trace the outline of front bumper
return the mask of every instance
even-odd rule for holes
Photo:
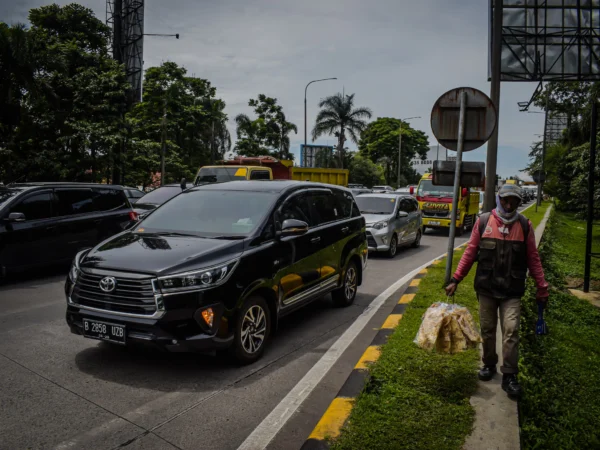
[[[422,226],[430,228],[450,228],[451,220],[449,219],[432,218],[422,217]],[[456,220],[456,226],[459,227],[460,225],[460,220]]]
[[[152,319],[125,317],[108,312],[90,311],[83,308],[68,305],[66,313],[66,320],[72,333],[83,336],[83,318],[125,326],[126,344],[137,344],[148,345],[171,352],[196,352],[225,349],[231,346],[233,342],[233,334],[219,336],[217,332],[222,321],[223,305],[218,304],[214,305],[207,305],[202,308],[212,307],[215,314],[212,330],[207,325],[202,323],[200,308],[190,317],[187,313],[184,317],[176,311],[167,311],[165,315],[159,319]]]
[[[372,228],[367,229],[367,238],[368,250],[378,252],[384,252],[388,251],[390,247],[389,243],[390,239],[390,234],[387,228],[380,230],[376,230]]]

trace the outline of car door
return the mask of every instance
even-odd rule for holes
[[[287,219],[295,219],[308,223],[309,231],[303,235],[298,236],[282,237],[277,244],[276,257],[277,264],[280,268],[277,272],[279,299],[283,310],[302,303],[310,298],[318,289],[320,278],[319,244],[321,237],[318,229],[313,221],[307,197],[306,190],[292,194],[286,198],[276,214],[276,222],[282,224]]]
[[[401,198],[398,204],[396,212],[395,227],[398,238],[398,242],[401,244],[414,241],[416,231],[412,229],[413,222],[411,219],[410,214],[413,209],[409,199]]]
[[[93,192],[91,188],[83,187],[54,188],[55,202],[57,213],[57,225],[60,238],[62,242],[61,255],[66,258],[72,257],[80,250],[84,248],[93,246],[96,242],[97,238],[97,226],[101,222],[102,218],[95,214],[97,212],[93,197]]]
[[[318,240],[320,267],[319,271],[321,288],[326,289],[336,285],[341,271],[341,254],[343,247],[343,236],[348,234],[351,228],[342,226],[341,222],[343,218],[342,211],[332,190],[328,189],[321,189],[319,190],[311,190],[307,197],[311,211],[313,220],[317,227],[316,231]]]
[[[60,259],[60,245],[57,228],[53,214],[53,203],[52,190],[43,190],[27,194],[11,208],[3,219],[6,220],[6,229],[4,249],[1,255],[0,266],[13,267],[24,267],[50,263]],[[25,221],[13,222],[7,221],[9,213],[22,213],[25,217]]]
[[[132,210],[123,191],[115,188],[92,188],[95,212],[90,214],[94,214],[94,221],[96,228],[96,234],[91,245],[94,245],[113,235],[123,231],[131,222],[130,213]]]

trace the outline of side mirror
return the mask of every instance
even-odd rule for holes
[[[410,195],[414,195],[414,191],[415,191],[413,186],[411,186],[409,190],[410,194]]]
[[[468,194],[468,189],[466,188],[462,188],[461,195],[463,198],[467,196]]]
[[[280,235],[281,237],[292,236],[297,236],[305,234],[308,230],[308,225],[306,222],[294,219],[285,219],[281,227]]]
[[[180,186],[182,191],[186,190],[187,182],[186,183],[186,179],[185,177],[181,179]]]
[[[22,222],[26,221],[26,217],[25,217],[24,213],[14,212],[15,213],[10,213],[8,217],[8,221],[13,222]]]
[[[400,218],[405,218],[409,216],[409,214],[407,212],[403,211],[399,211],[397,217]]]

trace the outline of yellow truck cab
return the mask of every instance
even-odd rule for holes
[[[216,165],[214,166],[202,166],[199,170],[194,183],[196,185],[221,182],[245,180],[273,180],[273,175],[272,171],[269,167],[259,166],[232,166]]]
[[[453,196],[453,186],[434,186],[432,182],[432,174],[428,173],[423,176],[419,182],[416,193],[416,198],[419,204],[422,214],[422,220],[423,232],[428,228],[448,228],[449,230]],[[459,192],[458,212],[456,226],[456,234],[461,235],[464,230],[471,230],[477,217],[479,210],[479,193],[462,187]]]

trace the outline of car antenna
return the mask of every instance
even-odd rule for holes
[[[26,175],[24,175],[7,184],[7,186],[8,186],[12,185],[16,183],[22,179],[26,177]]]

